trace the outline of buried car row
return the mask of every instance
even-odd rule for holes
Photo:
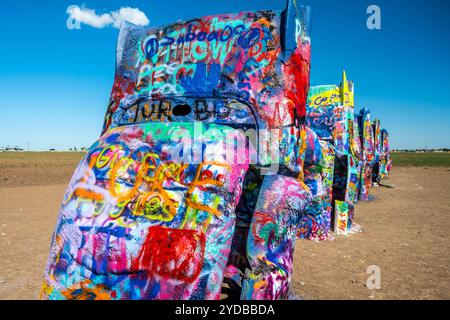
[[[218,299],[227,291],[242,299],[257,300],[288,299],[295,244],[298,237],[316,240],[330,239],[332,228],[338,233],[356,229],[352,220],[355,201],[367,199],[372,183],[388,171],[390,165],[387,133],[375,121],[373,126],[366,108],[358,116],[353,113],[353,85],[344,78],[341,87],[331,86],[310,87],[310,63],[309,10],[290,0],[282,11],[257,11],[210,16],[178,22],[159,28],[138,27],[124,22],[119,34],[115,79],[101,137],[93,144],[76,169],[64,196],[52,241],[41,297],[47,299]],[[194,34],[224,34],[225,28],[236,30],[254,30],[245,37],[211,38],[207,46],[197,37],[188,42],[174,41],[157,50],[155,44],[162,39],[179,38],[188,30]],[[252,127],[256,133],[270,132],[270,140],[259,133],[250,144],[244,131]],[[239,147],[230,147],[221,137],[231,135]],[[198,161],[186,161],[185,152],[193,152]],[[190,139],[173,133],[181,130],[189,134]],[[179,144],[193,146],[188,151]],[[259,153],[271,149],[268,156]],[[205,140],[202,135],[213,131]]]

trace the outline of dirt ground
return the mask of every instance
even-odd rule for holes
[[[409,168],[395,168],[391,176],[383,182],[395,188],[380,187],[372,189],[373,201],[357,204],[355,222],[362,226],[363,232],[346,237],[341,235],[336,241],[317,243],[306,241],[298,241],[296,250],[292,286],[294,293],[302,299],[450,299],[450,168],[434,168],[413,167]],[[47,257],[49,245],[61,199],[76,162],[77,155],[72,158],[70,164],[61,159],[61,169],[50,171],[44,163],[36,173],[36,169],[26,171],[28,175],[24,176],[19,165],[13,170],[4,164],[0,168],[0,299],[35,299],[39,291]],[[367,268],[375,264],[381,268],[381,290],[370,290],[365,286],[368,277]],[[44,173],[49,171],[50,177]]]
[[[382,183],[392,185],[393,189],[382,187],[373,188],[370,193],[376,198],[372,201],[357,204],[355,211],[355,221],[363,227],[363,232],[346,237],[341,235],[336,241],[317,243],[306,241],[299,241],[296,248],[293,288],[296,295],[308,299],[450,299],[450,168],[433,168],[412,167],[408,168],[395,168],[391,176]],[[369,276],[367,268],[373,265],[379,266],[381,271],[381,290],[369,290],[365,285]]]

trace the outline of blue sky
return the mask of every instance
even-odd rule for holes
[[[152,27],[177,20],[211,14],[260,9],[282,9],[285,4],[285,0],[215,0],[165,1],[147,0],[143,1],[91,0],[18,1],[2,4],[0,15],[1,44],[0,57],[0,146],[17,145],[26,148],[29,141],[31,150],[88,146],[99,136],[114,76],[115,50],[118,29],[111,27],[99,29],[84,25],[78,30],[69,30],[66,26],[68,5],[79,5],[94,9],[99,14],[118,10],[122,7],[139,8],[148,18]],[[312,6],[312,85],[340,83],[342,69],[346,69],[348,77],[356,82],[356,107],[370,107],[373,117],[379,117],[391,134],[391,143],[394,148],[450,147],[450,37],[449,0],[371,0],[304,0],[300,3]],[[366,9],[371,4],[376,4],[381,8],[382,30],[366,29]]]

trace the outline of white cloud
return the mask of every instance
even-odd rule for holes
[[[149,20],[143,12],[136,8],[126,7],[121,7],[118,12],[111,12],[111,14],[114,20],[113,26],[119,28],[120,28],[120,23],[124,20],[132,23],[139,26],[145,26],[149,24]]]
[[[90,9],[86,8],[81,8],[75,5],[72,5],[68,7],[66,12],[68,13],[70,19],[80,23],[86,24],[96,28],[102,28],[113,23],[114,21],[110,14],[106,14],[98,15],[96,14],[95,10]]]
[[[67,24],[68,27],[78,25],[78,29],[81,23],[97,28],[103,28],[107,26],[112,26],[119,29],[122,21],[127,21],[140,26],[145,26],[149,24],[149,20],[143,12],[136,8],[126,7],[122,7],[117,11],[113,11],[99,15],[95,11],[95,10],[75,5],[70,5],[66,11],[68,15]]]

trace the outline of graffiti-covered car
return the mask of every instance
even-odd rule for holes
[[[299,231],[299,238],[322,241],[332,238],[331,234],[333,230],[337,233],[346,233],[351,229],[355,202],[357,198],[357,187],[361,154],[361,149],[358,128],[355,124],[354,109],[354,95],[353,82],[347,80],[345,72],[343,72],[341,86],[331,85],[312,86],[308,94],[306,123],[307,129],[316,137],[307,140],[308,145],[307,149],[320,150],[315,153],[321,153],[321,157],[313,157],[306,153],[305,170],[305,180],[312,192],[313,202],[307,206],[306,212],[301,219],[301,227]],[[310,159],[318,158],[316,162],[310,165]]]
[[[174,23],[163,27],[145,28],[123,23],[118,38],[115,79],[101,137],[93,144],[78,166],[65,193],[53,237],[41,297],[47,299],[219,299],[225,277],[239,287],[241,299],[284,299],[288,297],[294,246],[299,220],[311,195],[303,182],[305,104],[309,87],[310,55],[307,9],[290,0],[283,11],[257,11],[209,16]]]
[[[370,110],[366,108],[362,108],[357,118],[361,142],[362,150],[362,162],[360,178],[359,185],[359,198],[361,201],[365,201],[369,200],[369,192],[372,185],[372,181],[373,169],[376,161],[375,156],[375,144],[373,128],[370,116]]]
[[[392,165],[392,161],[390,151],[389,133],[386,129],[382,129],[381,131],[382,147],[382,154],[380,164],[380,173],[381,179],[382,179],[390,173]]]

